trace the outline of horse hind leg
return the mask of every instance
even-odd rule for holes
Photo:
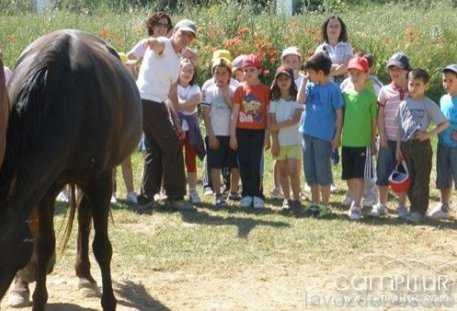
[[[103,289],[101,303],[103,310],[111,311],[116,309],[116,299],[113,292],[110,266],[112,255],[112,247],[108,237],[108,220],[111,196],[112,194],[112,170],[108,170],[103,173],[93,178],[83,190],[88,197],[90,204],[93,220],[95,232],[93,244],[93,251],[100,268],[102,276]]]
[[[90,209],[90,204],[87,196],[81,193],[81,198],[78,210],[78,224],[77,247],[77,252],[75,264],[75,269],[76,275],[79,279],[79,288],[83,297],[101,297],[101,293],[94,278],[91,274],[90,269],[91,268],[88,251],[89,245],[89,237],[91,229],[91,221],[92,217]]]
[[[54,187],[48,191],[38,205],[39,219],[39,225],[38,234],[35,243],[37,259],[36,272],[36,287],[33,294],[33,311],[44,311],[48,298],[48,293],[46,287],[46,277],[50,270],[50,267],[53,265],[55,257],[55,236],[53,224],[54,208],[55,199],[60,189],[56,187]]]

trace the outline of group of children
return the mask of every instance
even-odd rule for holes
[[[443,85],[446,93],[439,106],[424,95],[430,78],[423,69],[412,69],[407,56],[397,52],[388,60],[387,67],[392,83],[383,86],[375,76],[371,75],[372,55],[360,53],[353,57],[347,65],[348,77],[340,86],[333,82],[329,74],[333,63],[325,51],[316,53],[304,62],[304,72],[300,72],[303,62],[297,47],[289,47],[282,52],[282,65],[277,69],[271,88],[262,83],[263,65],[256,55],[242,55],[236,59],[237,68],[233,66],[230,53],[224,49],[214,52],[211,66],[212,78],[206,82],[201,91],[204,123],[206,130],[205,139],[208,177],[212,182],[215,206],[227,205],[222,189],[221,174],[226,168],[231,177],[227,189],[230,197],[236,197],[240,176],[242,187],[240,207],[264,208],[263,182],[263,149],[270,148],[275,162],[275,186],[280,186],[284,198],[282,208],[297,215],[307,214],[322,218],[330,213],[330,186],[333,181],[331,162],[332,150],[342,148],[342,179],[347,181],[350,219],[357,220],[362,217],[362,200],[366,186],[375,180],[379,195],[369,215],[375,217],[387,215],[388,179],[398,161],[405,160],[412,182],[408,192],[398,194],[398,217],[412,223],[419,223],[427,213],[432,155],[430,137],[439,136],[437,160],[437,187],[441,192],[441,202],[429,215],[434,218],[448,218],[452,182],[457,175],[457,131],[457,65],[451,65],[443,69]],[[300,170],[302,162],[304,170],[305,180],[311,191],[311,205],[304,209],[300,202]],[[186,70],[196,75],[196,65],[187,60],[183,61],[179,84],[185,89],[190,77],[185,78]],[[200,203],[200,198],[195,197],[195,164],[188,165],[190,197],[194,203]],[[197,114],[196,100],[191,106],[181,90],[182,112]],[[188,151],[186,142],[186,163],[197,153]],[[405,208],[408,196],[411,208]],[[431,122],[437,126],[429,130]]]

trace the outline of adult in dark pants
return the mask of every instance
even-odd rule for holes
[[[186,183],[182,148],[180,139],[183,135],[177,113],[178,109],[177,82],[179,77],[181,52],[196,38],[196,26],[191,20],[181,20],[176,25],[170,38],[160,37],[151,37],[144,42],[148,47],[145,53],[138,77],[137,83],[143,103],[143,130],[147,139],[150,143],[146,150],[144,169],[141,190],[141,194],[138,198],[140,207],[139,212],[148,212],[156,205],[153,195],[159,191],[163,173],[164,185],[168,198],[166,205],[178,209],[194,209],[195,207],[184,199],[186,192]],[[170,98],[173,122],[170,122],[170,116],[165,102],[166,98]]]

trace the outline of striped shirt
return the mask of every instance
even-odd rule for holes
[[[396,114],[400,103],[408,97],[408,93],[407,89],[403,90],[392,82],[389,84],[382,87],[379,93],[378,98],[378,105],[384,108],[384,119],[383,117],[384,133],[387,140],[396,141],[398,126],[395,121]]]

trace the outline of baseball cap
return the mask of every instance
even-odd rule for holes
[[[231,61],[227,58],[223,57],[218,57],[220,58],[213,59],[212,62],[212,69],[213,69],[218,66],[226,66],[230,71],[231,73],[232,69],[232,65]]]
[[[284,59],[285,56],[290,55],[295,55],[301,58],[302,58],[302,56],[297,47],[294,46],[288,47],[282,51],[281,59]]]
[[[364,57],[353,57],[349,62],[347,68],[347,70],[351,69],[355,69],[363,72],[367,72],[369,68],[368,62],[366,58]]]
[[[250,55],[246,55],[244,59],[241,67],[243,68],[247,67],[252,66],[258,69],[260,69],[263,67],[261,61],[258,56],[257,56],[253,54],[248,54]]]
[[[183,31],[190,32],[196,37],[196,33],[197,31],[195,23],[193,21],[186,19],[182,19],[184,20],[180,20],[175,26],[175,29],[178,29]]]
[[[457,64],[452,64],[450,65],[449,65],[442,69],[444,70],[441,71],[445,72],[446,71],[450,71],[456,74],[457,74]]]
[[[285,66],[281,66],[276,70],[275,79],[277,79],[280,74],[284,74],[288,76],[291,80],[294,80],[294,76],[293,71],[291,68]]]
[[[213,61],[220,58],[224,58],[228,60],[231,60],[232,57],[230,51],[229,51],[225,49],[218,49],[220,50],[215,50],[212,55],[212,61]]]
[[[390,57],[387,63],[387,69],[392,66],[394,66],[407,70],[411,69],[408,57],[403,53],[401,52],[397,52]]]
[[[243,54],[238,56],[233,60],[232,64],[234,69],[241,69],[242,67],[243,61],[246,56],[246,55]]]

